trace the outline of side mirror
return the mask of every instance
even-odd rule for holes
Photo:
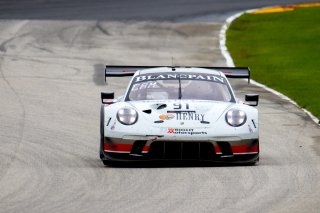
[[[114,92],[109,93],[101,92],[101,102],[104,104],[110,104],[114,103]]]
[[[259,95],[257,94],[246,94],[245,97],[245,104],[249,105],[250,106],[257,106],[259,101]]]

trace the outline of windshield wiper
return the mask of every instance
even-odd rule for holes
[[[178,77],[179,83],[179,99],[183,98],[182,97],[181,83],[180,74],[178,75],[179,79]]]

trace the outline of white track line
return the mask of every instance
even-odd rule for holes
[[[251,12],[256,11],[262,9],[269,8],[271,7],[263,7],[265,8],[247,10],[236,14],[227,18],[220,31],[219,36],[220,49],[222,53],[222,54],[226,60],[226,65],[229,67],[234,67],[235,65],[231,56],[226,46],[226,32],[233,21],[242,15],[242,14]],[[320,125],[320,123],[319,119],[312,114],[312,113],[305,109],[300,107],[297,103],[288,97],[281,93],[275,90],[253,80],[250,80],[250,83],[257,86],[262,88],[278,96],[284,100],[286,100],[293,104],[304,111],[316,124]]]

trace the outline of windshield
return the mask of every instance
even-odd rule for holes
[[[199,74],[187,73],[189,74],[182,73],[176,74],[160,73],[162,74],[142,75],[136,76],[133,80],[127,95],[126,100],[130,101],[143,100],[159,100],[182,99],[204,100],[208,100],[230,102],[233,100],[230,90],[225,78],[221,76],[210,75],[206,74]]]

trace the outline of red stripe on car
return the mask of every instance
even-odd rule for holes
[[[259,151],[259,145],[257,144],[258,145],[251,146],[247,145],[237,146],[231,146],[232,151],[234,154],[249,153],[258,153]]]
[[[105,151],[118,152],[123,152],[130,153],[133,145],[131,144],[115,144],[111,145],[107,144],[104,144],[104,149]],[[148,152],[149,150],[149,146],[144,146],[143,150],[141,151],[144,152]]]
[[[222,154],[222,152],[219,146],[214,146],[215,152],[215,153],[220,154]]]

